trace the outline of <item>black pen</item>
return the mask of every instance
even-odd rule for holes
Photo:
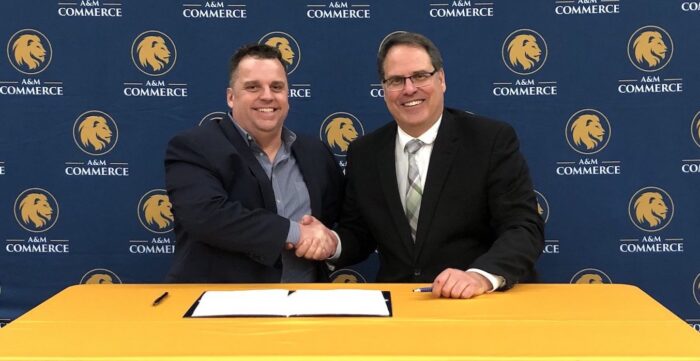
[[[419,288],[413,289],[413,292],[425,293],[432,292],[432,287],[421,287],[423,288]]]
[[[169,293],[167,291],[165,292],[154,300],[152,304],[152,306],[156,306],[160,304],[162,300],[166,298],[167,297]]]

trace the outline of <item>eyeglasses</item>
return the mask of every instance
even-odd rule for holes
[[[385,86],[387,90],[392,91],[399,91],[404,89],[406,81],[406,79],[410,79],[414,87],[422,87],[426,86],[430,84],[430,79],[438,70],[437,68],[431,72],[421,71],[405,77],[401,76],[394,76],[383,80],[382,82]]]

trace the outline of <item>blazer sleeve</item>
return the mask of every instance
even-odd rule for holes
[[[337,232],[340,238],[342,248],[340,256],[333,264],[338,267],[344,267],[356,264],[365,260],[377,247],[377,243],[364,220],[361,211],[359,204],[359,194],[356,179],[358,172],[352,170],[354,161],[359,156],[354,150],[357,144],[352,143],[347,152],[345,196],[342,206],[340,222]]]
[[[246,208],[239,199],[234,198],[233,194],[255,194],[260,191],[257,182],[242,177],[243,172],[250,172],[240,156],[221,149],[232,145],[217,144],[215,140],[197,138],[180,135],[172,139],[168,145],[165,158],[166,188],[172,204],[176,223],[181,229],[177,231],[187,234],[187,240],[194,242],[201,242],[223,251],[243,254],[255,261],[270,266],[274,265],[283,250],[289,228],[288,220],[264,208],[262,204],[257,208]]]
[[[510,125],[504,124],[497,132],[490,155],[487,179],[487,188],[488,204],[491,214],[491,229],[495,231],[496,239],[488,251],[476,259],[472,266],[504,277],[506,281],[504,289],[512,287],[522,276],[531,272],[544,246],[544,223],[537,211],[535,194],[526,162],[519,150],[519,143],[514,130]]]

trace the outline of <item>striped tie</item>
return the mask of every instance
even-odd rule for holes
[[[405,211],[411,230],[411,235],[414,242],[415,242],[417,226],[419,215],[422,192],[420,174],[415,157],[416,153],[424,144],[423,142],[417,139],[413,139],[406,144],[405,150],[408,154],[408,185],[405,200]]]

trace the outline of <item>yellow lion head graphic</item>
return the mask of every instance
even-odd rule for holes
[[[604,283],[602,278],[600,275],[596,274],[588,273],[590,274],[585,274],[580,277],[575,283],[578,284],[602,284]]]
[[[45,61],[46,51],[41,42],[39,36],[31,34],[23,34],[13,44],[12,48],[14,53],[14,59],[18,65],[22,65],[26,64],[31,70],[36,69],[41,63]]]
[[[663,40],[662,35],[657,31],[645,31],[635,39],[633,44],[636,61],[641,64],[644,60],[650,67],[654,67],[660,64],[661,59],[665,58],[665,55],[667,51],[667,47]]]
[[[605,134],[605,130],[602,126],[599,117],[593,114],[585,114],[578,117],[573,123],[570,128],[572,133],[572,137],[575,145],[579,146],[582,142],[588,150],[594,149],[600,142],[602,142]]]
[[[657,192],[645,192],[634,202],[635,213],[636,219],[640,224],[646,222],[652,227],[655,227],[661,223],[667,216],[668,208],[663,199],[662,195]]]
[[[358,283],[358,280],[356,276],[349,274],[342,274],[338,276],[331,282],[334,283]]]
[[[697,128],[697,136],[700,141],[700,117],[696,123],[695,127]]]
[[[113,284],[113,282],[112,277],[106,274],[92,274],[85,283],[86,284]]]
[[[284,61],[288,63],[289,66],[293,64],[295,54],[290,45],[288,39],[281,37],[272,37],[265,42],[266,45],[277,48],[280,52]]]
[[[539,215],[542,216],[543,216],[544,212],[544,210],[542,206],[541,206],[539,202],[537,202],[537,210]]]
[[[330,146],[333,147],[338,146],[344,153],[348,148],[350,143],[358,137],[358,133],[355,128],[351,119],[343,117],[337,117],[332,120],[325,128],[326,137]]]
[[[88,116],[80,123],[79,127],[80,139],[83,146],[88,146],[89,143],[96,151],[102,150],[105,146],[111,142],[112,132],[108,126],[105,118],[101,116]]]
[[[35,228],[41,228],[52,218],[53,210],[49,203],[46,195],[39,193],[30,193],[20,202],[20,210],[22,221],[26,224],[33,223]]]
[[[166,45],[162,36],[147,36],[138,44],[137,48],[138,56],[141,66],[145,67],[149,64],[154,71],[159,71],[168,63],[171,54],[170,51]]]
[[[173,215],[171,209],[172,205],[169,199],[166,195],[153,195],[148,198],[143,206],[146,221],[149,225],[156,223],[159,229],[164,229],[168,227],[173,220]]]
[[[513,40],[511,40],[507,48],[510,62],[513,66],[520,64],[524,70],[529,70],[534,66],[535,62],[539,62],[541,54],[541,50],[534,35],[526,34],[517,35]]]

